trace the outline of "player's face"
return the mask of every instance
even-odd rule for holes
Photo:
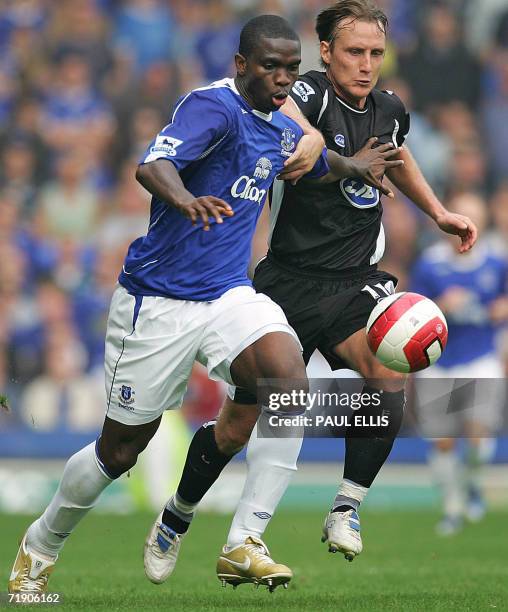
[[[247,59],[239,54],[235,57],[238,76],[237,83],[240,92],[254,109],[267,113],[278,109],[283,106],[295,81],[298,76],[301,59],[300,42],[280,38],[274,39],[262,37],[257,46]]]
[[[328,65],[327,74],[338,94],[347,101],[363,109],[367,96],[377,83],[385,53],[386,45],[385,35],[377,23],[356,20],[349,23],[341,23],[333,43],[321,42],[320,48],[323,61]]]

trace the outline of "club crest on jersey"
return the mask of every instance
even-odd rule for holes
[[[272,164],[270,160],[266,157],[262,157],[256,162],[256,167],[254,173],[254,177],[257,178],[264,179],[262,180],[268,179],[272,170]]]
[[[158,135],[154,144],[149,151],[152,153],[158,153],[162,152],[172,157],[176,156],[177,152],[176,150],[184,141],[168,136]]]
[[[134,403],[134,397],[135,393],[131,386],[123,385],[122,384],[118,398],[119,400],[119,406],[128,410],[132,411],[135,409],[130,405]]]
[[[282,133],[282,137],[281,144],[282,147],[281,154],[286,157],[290,157],[295,148],[295,143],[296,135],[294,131],[290,128],[285,128]]]
[[[342,134],[337,134],[334,139],[335,144],[340,147],[345,147],[345,136]]]
[[[314,95],[315,91],[310,85],[303,81],[296,81],[292,89],[293,92],[301,98],[303,102],[307,103],[309,99],[309,96]]]
[[[359,208],[368,208],[375,207],[379,203],[380,197],[379,190],[366,184],[361,180],[353,178],[347,178],[340,181],[340,188],[342,193],[348,202],[353,206]]]

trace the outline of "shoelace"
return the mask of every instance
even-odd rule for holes
[[[29,578],[28,567],[24,571],[24,575],[20,581],[21,591],[24,592],[31,592],[33,593],[42,592],[46,585],[48,581],[48,575],[44,574],[40,575],[37,579],[33,579]]]
[[[249,544],[245,546],[246,550],[250,551],[253,555],[261,560],[271,563],[274,561],[270,558],[268,549],[264,546],[260,544]]]

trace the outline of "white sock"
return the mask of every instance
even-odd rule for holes
[[[303,439],[300,435],[293,438],[257,438],[257,423],[248,442],[246,462],[248,471],[243,491],[227,539],[227,547],[232,548],[244,543],[247,537],[252,536],[261,537],[287,488],[291,479],[297,468],[297,462]],[[259,418],[258,423],[263,419],[267,419],[274,413],[267,413],[263,411]]]
[[[53,498],[43,514],[28,528],[27,545],[36,551],[50,557],[56,557],[62,548],[68,536],[79,522],[96,503],[101,493],[112,481],[99,466],[95,451],[95,441],[72,456],[67,462],[58,488]]]
[[[332,506],[332,509],[342,505],[349,505],[357,511],[360,504],[361,504],[369,490],[370,489],[347,479],[343,479],[340,485]]]
[[[461,516],[464,510],[464,502],[463,479],[462,466],[459,458],[455,451],[442,451],[438,449],[434,449],[431,453],[429,460],[429,464],[433,473],[436,482],[442,491],[444,515],[455,517]]]

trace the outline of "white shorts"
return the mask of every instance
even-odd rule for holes
[[[159,417],[165,410],[179,408],[182,403],[193,364],[196,360],[206,367],[210,378],[232,384],[230,367],[234,359],[246,348],[267,333],[284,332],[293,336],[301,349],[298,338],[280,307],[268,297],[247,286],[233,288],[213,302],[184,301],[160,297],[134,297],[119,285],[113,296],[109,314],[106,337],[105,368],[107,410],[105,416],[127,425],[138,425],[148,423]]]
[[[416,383],[416,400],[420,425],[422,434],[429,438],[452,437],[464,435],[464,425],[477,423],[491,433],[495,432],[502,424],[505,395],[505,381],[503,365],[496,355],[488,354],[469,363],[449,368],[433,366],[418,373]],[[462,387],[462,397],[467,405],[463,406],[449,401],[452,391],[460,393]]]

